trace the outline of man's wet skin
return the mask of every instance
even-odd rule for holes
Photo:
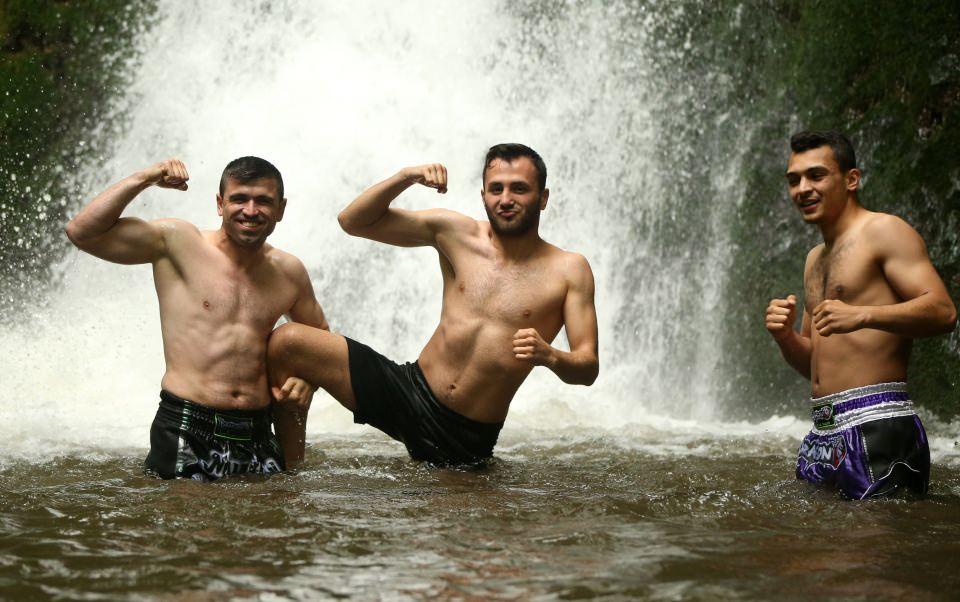
[[[484,202],[494,226],[458,215],[449,217],[451,224],[450,240],[439,259],[444,285],[440,324],[419,356],[419,363],[435,394],[445,405],[466,416],[484,422],[501,422],[506,417],[510,401],[535,364],[532,354],[553,340],[564,325],[564,304],[571,289],[570,274],[582,276],[590,270],[584,259],[533,237],[524,237],[538,223],[541,200],[536,188],[529,185],[537,176],[529,159],[521,158],[512,163],[498,161],[488,171]],[[494,227],[517,234],[497,235]]]
[[[161,382],[162,388],[179,397],[212,409],[253,410],[267,407],[272,401],[266,370],[267,339],[281,315],[318,328],[328,327],[301,261],[265,243],[287,206],[273,177],[244,180],[226,177],[215,201],[222,223],[218,230],[202,231],[184,220],[168,218],[148,222],[134,217],[120,217],[125,208],[138,194],[151,186],[186,191],[189,176],[183,163],[172,158],[128,176],[99,195],[70,222],[66,233],[80,249],[108,261],[125,264],[151,263],[158,298],[166,369]],[[278,384],[274,394],[308,404],[314,390],[302,380],[293,377]]]
[[[800,335],[791,330],[797,316],[797,298],[774,299],[768,308],[767,327],[780,345],[788,362],[811,380],[813,397],[817,397],[874,383],[905,381],[912,338],[938,334],[952,330],[956,312],[943,284],[929,260],[924,243],[914,229],[896,216],[868,211],[857,202],[855,195],[861,177],[857,169],[842,172],[829,145],[791,155],[786,175],[791,196],[806,223],[818,225],[825,241],[809,252],[804,271],[805,310]]]
[[[593,298],[593,276],[583,256],[566,252],[540,239],[538,232],[540,212],[546,207],[550,191],[539,189],[537,169],[526,156],[511,161],[496,159],[487,167],[481,197],[490,222],[478,221],[448,209],[413,211],[390,207],[390,202],[411,185],[421,184],[446,193],[446,169],[438,164],[407,168],[364,192],[340,214],[340,223],[347,233],[398,246],[435,246],[444,283],[440,323],[417,360],[434,395],[444,405],[467,418],[486,423],[501,423],[518,388],[535,365],[547,366],[568,383],[591,384],[597,375],[597,329]],[[270,343],[271,370],[277,378],[295,375],[326,389],[346,407],[356,411],[346,343],[340,337],[292,325],[278,329]],[[558,350],[549,345],[562,327],[566,328],[571,351]]]
[[[769,301],[765,324],[787,363],[811,381],[810,417],[812,427],[797,449],[796,478],[840,491],[845,496],[855,500],[893,495],[905,490],[922,496],[928,489],[930,470],[929,446],[924,428],[912,402],[906,382],[911,339],[952,331],[956,320],[956,311],[927,255],[923,240],[910,226],[896,216],[866,210],[858,200],[860,176],[852,143],[842,133],[831,131],[805,131],[792,135],[786,178],[791,198],[806,223],[817,225],[824,240],[807,255],[804,273],[805,308],[800,333],[794,331],[798,310],[795,295]]]

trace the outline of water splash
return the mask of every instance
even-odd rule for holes
[[[124,103],[127,132],[99,173],[84,176],[104,184],[169,155],[183,159],[192,173],[190,192],[148,190],[128,208],[128,214],[149,218],[177,215],[205,228],[217,228],[214,197],[221,167],[237,155],[256,154],[268,158],[283,170],[290,205],[270,242],[303,258],[334,329],[361,340],[399,361],[414,358],[435,326],[440,306],[440,275],[432,249],[397,249],[345,236],[336,225],[335,214],[364,187],[403,166],[428,161],[445,161],[450,173],[450,192],[443,198],[424,190],[407,191],[397,204],[415,209],[444,205],[480,219],[480,162],[488,145],[519,140],[539,150],[550,169],[551,205],[541,221],[545,239],[588,256],[596,275],[602,372],[594,388],[568,387],[546,370],[535,370],[514,401],[515,425],[563,421],[588,428],[657,422],[662,416],[710,422],[722,415],[716,403],[719,309],[729,245],[723,235],[724,206],[705,205],[689,213],[672,198],[678,168],[662,148],[671,135],[663,116],[695,98],[699,89],[681,78],[667,78],[661,62],[685,50],[665,48],[652,32],[677,15],[640,5],[535,5],[490,4],[352,3],[348,6],[293,1],[271,4],[237,0],[196,8],[173,1],[161,3],[159,23],[142,38],[142,61]],[[157,312],[149,268],[110,265],[73,250],[63,263],[63,289],[1,343],[18,358],[14,369],[0,375],[0,389],[15,398],[2,407],[2,439],[13,449],[82,449],[92,440],[105,447],[144,447],[163,368]],[[308,431],[351,431],[348,414],[320,399]],[[711,196],[728,194],[736,156],[717,166],[709,184]]]

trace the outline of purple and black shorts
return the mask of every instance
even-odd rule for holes
[[[929,479],[930,457],[926,434],[907,392],[906,383],[882,383],[848,390],[811,400],[814,427],[800,444],[796,469],[797,478],[813,483],[839,488],[846,496],[856,499],[892,494],[903,487],[920,494],[926,493]]]

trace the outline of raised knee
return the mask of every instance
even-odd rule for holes
[[[299,332],[303,325],[288,322],[275,329],[271,334],[269,339],[267,352],[268,356],[268,361],[273,362],[280,360],[295,352],[302,338]]]

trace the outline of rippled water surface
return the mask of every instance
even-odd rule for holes
[[[496,461],[483,470],[435,469],[408,461],[396,444],[376,434],[349,436],[326,435],[314,440],[302,470],[270,478],[235,478],[213,484],[159,481],[140,475],[141,450],[92,458],[68,457],[40,464],[15,463],[0,470],[0,598],[47,597],[65,599],[315,599],[319,597],[489,599],[649,598],[653,599],[950,598],[960,589],[960,468],[952,459],[934,462],[932,490],[927,499],[851,502],[792,480],[794,435],[770,434],[735,436],[683,434],[647,429],[638,433],[504,433]],[[957,444],[945,443],[948,457]]]

